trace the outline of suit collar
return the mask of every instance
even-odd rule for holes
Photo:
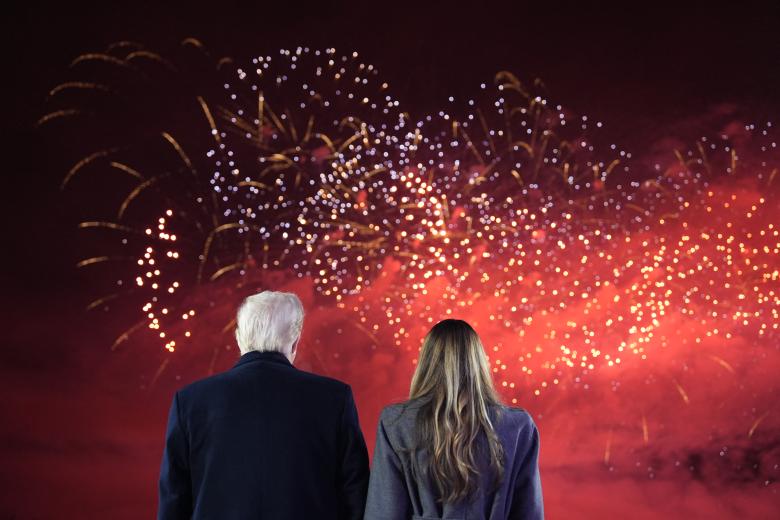
[[[275,363],[285,365],[291,367],[293,366],[285,355],[279,352],[271,351],[259,352],[261,351],[251,351],[242,355],[238,361],[234,366],[234,368],[250,363],[260,361]]]

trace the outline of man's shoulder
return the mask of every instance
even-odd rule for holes
[[[185,398],[205,392],[213,391],[214,388],[222,384],[227,378],[229,371],[226,371],[208,376],[189,383],[179,389],[177,393],[180,398]]]
[[[303,387],[308,387],[315,391],[342,395],[351,391],[350,385],[334,378],[317,374],[293,367],[287,373],[289,378]],[[228,370],[194,381],[180,388],[178,392],[180,398],[187,398],[213,392],[226,385],[238,375],[240,369],[234,367]]]
[[[351,392],[351,387],[347,383],[331,377],[318,374],[301,369],[296,368],[294,372],[294,376],[306,383],[314,386],[319,390],[331,391],[340,393]]]

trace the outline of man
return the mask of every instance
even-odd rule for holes
[[[363,516],[369,474],[367,453],[350,387],[342,382],[298,370],[292,366],[302,329],[303,307],[295,294],[265,291],[246,298],[238,310],[236,336],[242,356],[232,369],[189,385],[176,393],[171,406],[159,484],[158,520],[201,519],[228,520],[243,519],[357,519]]]

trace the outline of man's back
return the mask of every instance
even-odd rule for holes
[[[362,518],[368,479],[368,458],[350,387],[343,383],[295,369],[282,353],[253,351],[243,355],[234,368],[224,373],[193,383],[177,393],[172,405],[160,482],[160,519],[297,519],[314,518],[321,519]]]

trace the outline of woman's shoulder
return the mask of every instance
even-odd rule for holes
[[[386,428],[397,427],[404,424],[413,423],[416,417],[417,411],[422,403],[420,400],[406,400],[389,404],[384,407],[380,414],[380,421]]]
[[[501,429],[515,431],[531,430],[536,430],[536,425],[532,416],[526,409],[519,407],[502,404],[498,406],[499,417],[498,424]]]

